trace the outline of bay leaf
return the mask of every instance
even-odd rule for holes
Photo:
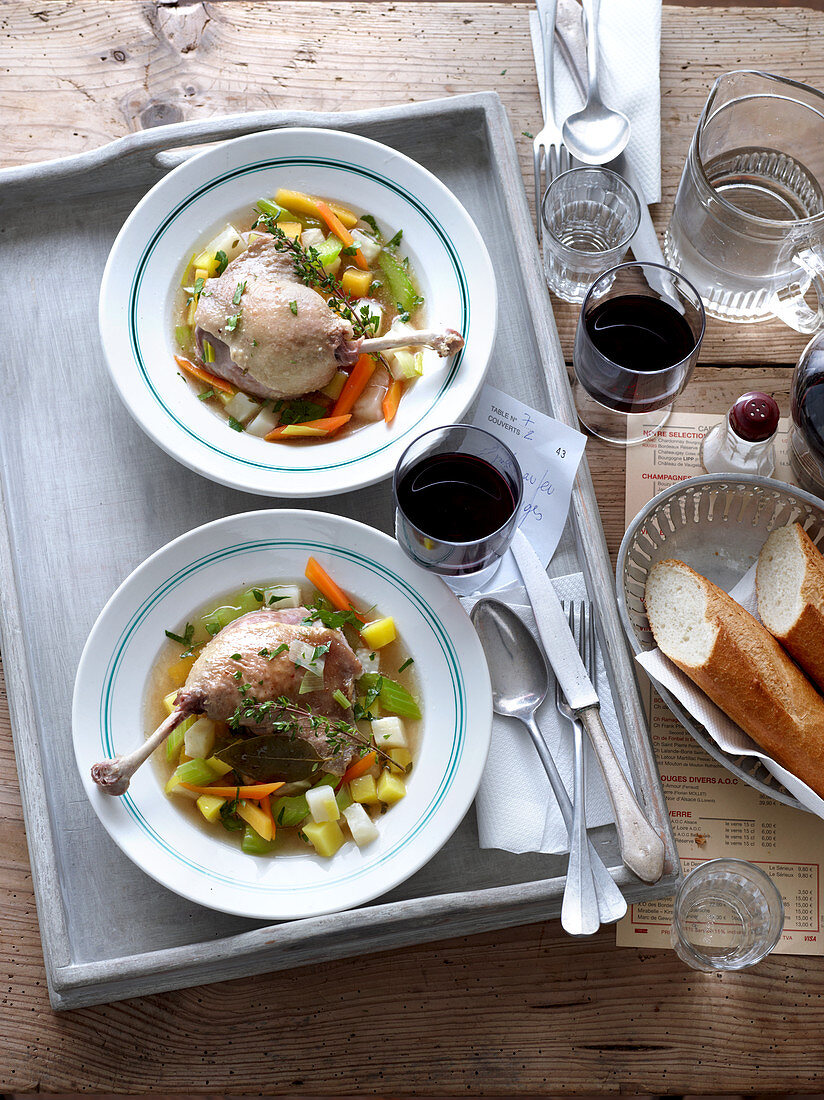
[[[258,782],[281,780],[291,782],[308,779],[318,771],[318,763],[323,759],[312,744],[297,737],[293,738],[280,734],[267,734],[236,741],[216,754],[219,759]]]

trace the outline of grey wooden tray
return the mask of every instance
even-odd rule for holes
[[[70,702],[78,655],[101,606],[124,577],[150,553],[182,532],[216,517],[279,503],[218,486],[181,467],[149,441],[126,413],[109,381],[98,342],[97,305],[100,278],[111,243],[134,203],[193,146],[284,125],[309,125],[349,129],[396,147],[434,172],[462,201],[483,233],[500,276],[500,325],[490,380],[520,399],[574,425],[574,408],[539,258],[509,122],[496,94],[482,93],[414,105],[343,114],[265,112],[175,125],[133,134],[95,151],[53,162],[0,171],[0,248],[8,293],[0,324],[6,363],[0,429],[4,510],[0,519],[0,624],[15,746],[51,1001],[55,1008],[68,1008],[545,919],[559,915],[567,856],[515,855],[478,848],[474,810],[438,856],[404,885],[362,910],[270,926],[193,906],[150,880],[122,855],[99,824],[81,789],[71,747]],[[600,627],[636,789],[667,845],[666,875],[652,887],[643,884],[622,867],[613,827],[594,831],[598,847],[630,901],[671,894],[680,874],[677,854],[616,604],[611,570],[589,472],[584,462],[577,480],[569,522],[550,570],[555,576],[582,569],[600,612]],[[391,529],[390,487],[384,484],[354,494],[308,503]]]

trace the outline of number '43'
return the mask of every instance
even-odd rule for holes
[[[563,459],[566,457],[566,449],[559,447],[556,451],[556,455]]]

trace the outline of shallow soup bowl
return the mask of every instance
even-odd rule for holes
[[[126,579],[102,611],[86,643],[77,674],[73,704],[73,736],[76,759],[85,790],[101,822],[126,855],[161,884],[198,904],[257,919],[293,919],[333,912],[363,904],[408,879],[445,844],[466,813],[477,791],[491,736],[491,688],[481,645],[462,606],[441,581],[411,563],[391,538],[355,521],[312,511],[266,510],[224,518],[193,530],[157,551]],[[99,760],[132,751],[142,743],[152,723],[146,710],[155,667],[166,643],[165,629],[176,631],[201,608],[238,589],[278,580],[302,582],[308,557],[314,556],[356,604],[393,617],[404,649],[414,661],[421,718],[406,795],[377,820],[379,837],[361,850],[350,840],[329,860],[311,850],[255,857],[242,852],[237,834],[199,823],[195,814],[184,813],[174,795],[165,795],[159,771],[151,760],[136,772],[125,796],[104,794],[91,780],[90,769]]]
[[[456,198],[437,178],[413,160],[375,141],[340,131],[309,128],[286,128],[238,138],[201,152],[172,171],[148,192],[126,221],[112,248],[102,280],[99,308],[100,336],[111,376],[126,407],[147,434],[172,457],[209,479],[238,489],[268,496],[311,497],[348,491],[389,478],[402,451],[414,437],[431,428],[461,420],[481,386],[491,355],[497,325],[497,293],[492,263],[477,228]],[[427,354],[427,368],[404,395],[394,421],[374,423],[322,443],[272,443],[236,430],[202,401],[180,374],[175,361],[175,302],[187,263],[228,221],[249,220],[259,199],[273,196],[280,187],[306,192],[347,205],[359,214],[371,213],[381,227],[403,231],[400,254],[408,256],[422,295],[427,328],[453,328],[463,336],[464,348],[445,360]]]

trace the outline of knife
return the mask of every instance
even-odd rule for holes
[[[581,721],[599,760],[613,812],[624,864],[645,882],[655,882],[662,876],[665,851],[663,842],[645,816],[621,767],[603,724],[597,692],[586,670],[555,590],[540,560],[525,535],[517,529],[511,547],[528,593],[544,650],[566,699]]]
[[[555,27],[555,37],[563,61],[584,102],[586,98],[585,74],[587,70],[587,44],[583,18],[583,11],[577,0],[558,0]],[[636,260],[646,261],[667,265],[654,227],[640,182],[626,155],[623,151],[619,156],[604,166],[622,176],[639,197],[641,215],[638,228],[630,243],[630,247]]]

